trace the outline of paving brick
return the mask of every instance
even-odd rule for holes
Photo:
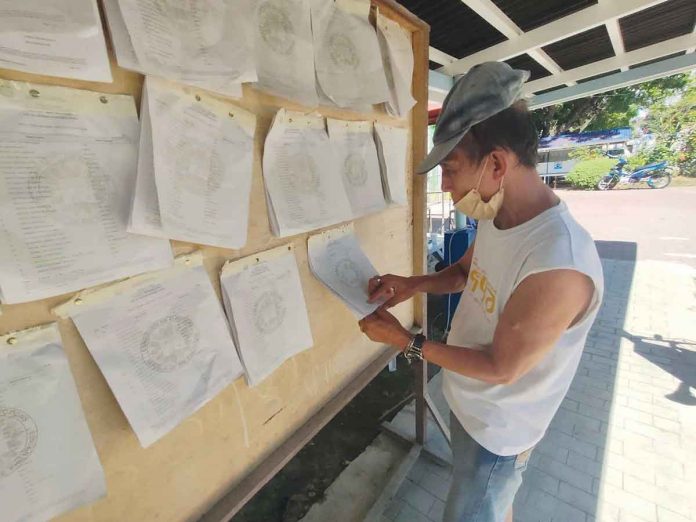
[[[446,501],[450,485],[450,480],[429,472],[423,478],[420,483],[420,486],[440,500]]]
[[[676,421],[672,420],[665,419],[661,417],[654,417],[654,426],[662,430],[676,433],[680,432],[681,428],[681,423]]]
[[[656,487],[655,484],[643,481],[636,477],[630,476],[625,476],[623,489],[628,492],[655,503],[656,504],[661,504],[668,507],[672,511],[683,516],[690,516],[691,510],[691,503],[689,499],[667,489]],[[694,496],[692,491],[690,496]]]
[[[390,520],[394,520],[399,513],[403,504],[402,500],[397,498],[390,501],[382,514],[382,516]]]
[[[660,506],[659,505],[657,509],[658,513],[658,522],[692,522],[694,519],[691,517],[686,517],[672,511],[667,508]]]
[[[558,492],[560,481],[559,479],[538,468],[530,467],[524,474],[522,483],[532,489],[537,488],[542,490],[549,494],[556,495]]]
[[[600,491],[604,483],[617,487],[623,488],[623,480],[624,476],[622,471],[608,466],[604,466],[602,472],[602,476],[600,479]]]
[[[547,441],[557,445],[562,448],[570,449],[571,448],[576,452],[591,458],[595,458],[598,450],[598,445],[591,442],[587,442],[572,434],[568,434],[552,428],[547,431],[545,439]],[[566,459],[555,459],[564,463]]]
[[[606,454],[604,461],[604,465],[607,467],[612,468],[623,473],[625,478],[626,475],[632,475],[641,478],[645,480],[654,482],[656,473],[651,466],[647,466],[643,463],[633,461],[624,456],[613,454]]]
[[[558,497],[570,505],[587,513],[592,513],[596,512],[597,501],[597,497],[593,494],[575,487],[564,482],[560,482]]]
[[[428,518],[435,522],[441,522],[443,518],[445,506],[444,502],[437,500],[433,506],[428,514]]]
[[[416,484],[407,479],[401,486],[397,493],[397,497],[401,498],[410,506],[423,514],[427,514],[432,507],[436,499],[435,496]]]
[[[409,505],[405,503],[399,513],[394,520],[394,522],[432,522],[426,515],[418,511]]]
[[[568,457],[567,462],[568,465],[578,470],[586,473],[598,478],[601,477],[602,468],[602,464],[593,459],[590,459],[571,450]]]
[[[620,522],[621,516],[620,509],[619,507],[608,502],[602,502],[598,507],[596,513],[596,520],[603,522]]]
[[[588,492],[592,492],[593,477],[592,475],[582,472],[565,464],[560,463],[542,454],[536,467],[558,479]]]
[[[534,451],[535,454],[538,453],[546,455],[560,462],[565,463],[569,452],[568,448],[564,448],[553,442],[544,439],[537,445]]]
[[[603,489],[604,498],[607,498],[621,507],[622,512],[625,511],[635,517],[639,517],[648,522],[657,522],[657,507],[654,503],[616,487],[607,484]],[[600,496],[600,501],[603,500]]]

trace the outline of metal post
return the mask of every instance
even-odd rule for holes
[[[414,364],[413,368],[415,373],[415,398],[416,442],[421,445],[424,445],[426,439],[427,421],[427,406],[425,397],[427,382],[427,361],[421,361]]]

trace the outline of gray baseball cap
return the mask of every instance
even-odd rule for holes
[[[419,174],[423,174],[437,166],[456,146],[472,126],[511,106],[520,96],[523,83],[531,76],[528,71],[514,69],[504,62],[486,62],[475,66],[456,81],[444,101],[441,112],[437,120],[433,140],[433,149],[415,170]]]

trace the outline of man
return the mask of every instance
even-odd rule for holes
[[[514,70],[503,62],[482,63],[457,81],[446,99],[434,133],[434,148],[416,171],[423,174],[439,164],[442,169],[442,190],[450,193],[457,209],[479,221],[477,237],[460,261],[438,273],[425,276],[404,277],[388,274],[370,280],[370,301],[387,300],[378,311],[362,320],[359,326],[370,339],[400,348],[409,359],[422,358],[444,368],[443,390],[450,407],[454,473],[443,519],[448,522],[495,522],[512,519],[512,504],[533,447],[543,436],[570,385],[604,292],[602,270],[594,243],[586,231],[573,219],[564,203],[541,180],[535,169],[537,158],[537,135],[525,104],[517,99],[528,73]],[[463,291],[446,344],[411,335],[387,309],[421,292],[443,294]]]

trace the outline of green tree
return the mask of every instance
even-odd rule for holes
[[[648,108],[647,115],[641,126],[655,134],[657,139],[655,146],[639,153],[632,163],[640,163],[644,164],[659,161],[667,161],[679,168],[681,175],[696,176],[696,81],[694,77],[690,77],[679,99],[675,100],[663,99],[657,101]]]
[[[629,86],[533,111],[535,122],[541,137],[567,132],[578,132],[611,128],[630,125],[631,119],[638,115],[640,109],[648,107],[683,91],[690,81],[688,73],[662,78],[640,84]]]

